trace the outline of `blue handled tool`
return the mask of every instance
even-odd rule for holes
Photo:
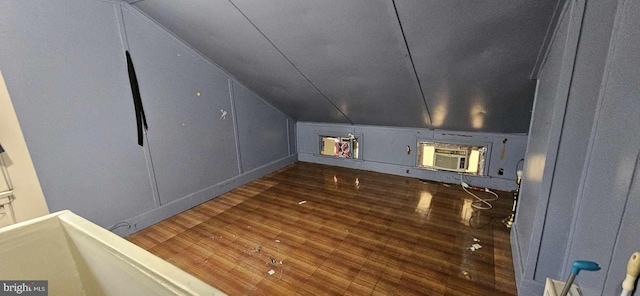
[[[565,296],[567,295],[574,280],[581,270],[596,271],[601,269],[597,263],[591,261],[575,260],[572,265],[571,273],[560,295],[561,296]]]

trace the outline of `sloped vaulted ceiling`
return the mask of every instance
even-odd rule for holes
[[[531,79],[549,27],[560,0],[480,0],[313,0],[298,1],[276,0],[143,0],[129,2],[231,74],[272,104],[296,120],[491,132],[527,132],[535,89],[535,81]]]

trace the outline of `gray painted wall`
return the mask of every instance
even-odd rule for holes
[[[558,142],[550,141],[544,157],[552,155],[554,162],[544,162],[554,168],[541,170],[542,175],[525,174],[517,218],[512,233],[512,243],[519,295],[541,295],[545,277],[566,279],[573,260],[592,260],[598,262],[603,269],[597,272],[583,272],[576,279],[585,295],[618,295],[621,291],[620,284],[624,276],[626,263],[632,252],[639,250],[637,219],[640,209],[638,198],[640,192],[637,178],[640,135],[636,122],[630,119],[640,114],[639,88],[636,83],[640,77],[638,62],[640,56],[636,50],[640,44],[640,3],[636,1],[569,1],[563,20],[570,23],[565,35],[562,25],[557,28],[556,35],[540,75],[540,82],[535,104],[534,119],[539,112],[552,112],[545,100],[549,94],[554,98],[553,105],[566,104],[566,109],[559,118],[555,111],[549,128],[547,122],[532,121],[531,131],[547,129],[550,135],[559,130]],[[526,171],[535,171],[540,153],[531,153],[538,143],[532,132],[527,152]],[[562,59],[553,58],[556,53],[564,55]],[[547,190],[532,190],[535,185]],[[568,92],[563,92],[563,86],[568,86]],[[572,70],[567,76],[566,69]]]
[[[238,175],[236,145],[232,116],[228,76],[221,70],[190,50],[131,7],[127,7],[123,12],[124,26],[131,56],[135,67],[149,129],[147,137],[161,204],[165,204]],[[229,114],[223,118],[220,110],[226,110]]]
[[[242,171],[249,171],[269,163],[285,157],[289,155],[288,132],[288,124],[286,116],[266,103],[249,90],[236,82],[233,82],[233,91],[235,108],[238,124],[238,132]]]
[[[301,2],[292,2],[285,0],[264,1],[258,2],[250,0],[234,0],[233,4],[268,38],[297,69],[352,122],[367,124],[428,127],[430,122],[423,120],[429,116],[404,46],[399,45],[403,43],[402,34],[394,12],[392,3],[388,1],[349,1],[333,0]],[[388,104],[391,97],[402,100],[401,104]],[[383,110],[386,116],[375,116]],[[304,110],[305,106],[300,106],[296,111]]]
[[[559,28],[556,33],[555,40],[551,45],[546,65],[542,68],[532,116],[523,174],[523,182],[521,186],[519,209],[536,209],[541,190],[548,151],[553,118],[553,112],[555,105],[557,88],[559,83],[561,68],[569,21],[564,17],[559,24]],[[519,211],[516,218],[520,226],[517,233],[520,250],[523,254],[528,254],[531,235],[533,228],[533,221],[535,217],[535,211],[525,210]]]
[[[296,128],[296,123],[295,121],[291,119],[287,119],[288,135],[289,151],[289,155],[292,155],[297,154],[297,144],[296,137],[297,133]]]
[[[597,261],[604,269],[597,273],[588,273],[577,280],[586,295],[615,295],[621,292],[620,283],[624,278],[626,262],[634,251],[640,250],[639,228],[637,222],[640,214],[638,185],[631,182],[639,172],[639,162],[640,132],[637,119],[640,112],[640,63],[640,1],[618,1],[618,8],[601,92],[600,105],[596,115],[597,121],[592,137],[592,149],[587,157],[588,163],[570,240],[571,244],[568,256],[568,261],[584,258]]]
[[[130,6],[121,2],[63,0],[54,2],[40,1],[1,1],[0,9],[0,65],[48,204],[52,211],[69,209],[106,228],[122,221],[130,223],[132,227],[116,229],[117,234],[126,235],[180,212],[295,161],[298,156],[289,154],[295,140],[288,126],[290,120],[247,90],[239,91],[239,97],[231,96],[230,85],[238,89],[242,87],[222,70]],[[128,80],[124,51],[127,47],[131,50],[149,126],[144,147],[137,146],[134,107]],[[243,134],[261,134],[266,131],[273,137],[255,137],[253,145],[261,150],[238,146],[236,130]],[[238,150],[250,161],[241,175]],[[236,115],[232,109],[235,100],[238,108]],[[220,109],[228,112],[227,117],[221,117]]]
[[[282,55],[246,18],[229,0],[189,1],[189,5],[171,0],[137,1],[134,5],[199,51],[228,71],[245,82],[247,87],[266,97],[270,97],[270,102],[285,113],[306,118],[315,121],[349,122],[347,118],[312,84],[290,63]],[[189,26],[191,22],[201,23],[205,26]]]
[[[481,177],[467,176],[469,184],[504,190],[515,190],[516,165],[520,159],[524,158],[527,136],[522,134],[498,134],[438,131],[423,129],[371,126],[331,124],[322,124],[306,122],[298,122],[297,126],[298,134],[298,158],[302,161],[312,162],[366,170],[451,183],[460,183],[459,174],[450,172],[432,171],[417,168],[417,142],[422,140],[431,141],[435,140],[450,143],[485,145],[489,147],[486,176]],[[360,147],[360,156],[359,160],[338,158],[320,155],[320,136],[326,135],[341,136],[346,136],[353,133],[359,139]],[[507,146],[504,160],[499,159],[504,139],[507,139]],[[501,167],[504,171],[503,176],[497,173]],[[411,153],[407,155],[407,146],[411,148]]]
[[[0,1],[0,66],[48,205],[51,211],[69,208],[103,226],[107,226],[149,210],[155,206],[145,158],[145,151],[136,144],[135,118],[118,24],[113,4],[97,1]]]
[[[566,239],[569,234],[573,211],[578,194],[581,178],[585,165],[585,158],[589,144],[589,136],[592,130],[610,38],[617,3],[610,1],[587,1],[581,37],[579,41],[571,87],[568,99],[564,123],[562,130],[562,138],[559,144],[555,172],[553,176],[547,209],[547,218],[542,233],[539,257],[536,270],[535,279],[542,281],[547,277],[562,278],[566,275],[560,272],[566,267],[563,262],[564,252],[558,252],[566,249],[567,243]]]
[[[353,123],[357,124],[503,133],[526,133],[528,127],[535,86],[531,76],[538,64],[537,57],[550,24],[557,16],[554,12],[560,0],[512,1],[476,1],[458,0],[436,1],[410,0],[351,0],[297,1],[275,0],[252,1],[244,0],[194,0],[186,1],[164,0],[127,0],[135,6],[231,73],[286,114],[297,120],[312,122]]]

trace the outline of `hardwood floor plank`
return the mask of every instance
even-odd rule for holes
[[[340,277],[340,276],[333,273],[324,269],[318,268],[305,283],[301,288],[314,295],[342,295],[347,289],[352,281]]]
[[[372,286],[364,285],[354,281],[350,285],[343,295],[349,296],[353,296],[370,295],[372,292],[375,285]]]
[[[377,173],[306,163],[296,163],[229,192],[132,235],[127,239],[223,291],[232,295],[516,295],[508,230],[499,221],[509,213],[511,203],[510,192],[498,192],[501,198],[492,202],[494,209],[480,212],[471,207],[472,198],[456,185],[444,186],[439,183]],[[483,247],[475,251],[468,250],[475,242]]]

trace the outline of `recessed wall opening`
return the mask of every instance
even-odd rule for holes
[[[418,142],[418,157],[417,161],[418,167],[431,170],[459,172],[472,175],[484,176],[485,156],[487,150],[487,146],[477,146],[456,144],[432,142]]]
[[[359,146],[358,139],[352,135],[348,135],[347,137],[331,136],[320,136],[320,153],[321,155],[352,159],[359,159]]]

